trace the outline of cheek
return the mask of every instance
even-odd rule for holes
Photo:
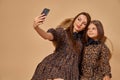
[[[96,30],[96,35],[98,35],[98,32]]]
[[[98,32],[95,32],[96,38],[98,36]]]
[[[86,26],[82,26],[82,29],[85,29]]]
[[[75,26],[75,21],[73,24],[74,28]]]

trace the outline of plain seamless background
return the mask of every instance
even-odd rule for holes
[[[90,13],[92,19],[99,19],[103,23],[105,31],[105,35],[111,40],[113,44],[114,50],[112,54],[113,55],[111,60],[110,61],[111,64],[113,77],[112,80],[119,80],[120,72],[120,39],[120,29],[120,0],[0,0],[0,80],[30,80],[33,74],[38,63],[46,56],[53,52],[54,48],[54,47],[50,41],[44,40],[39,36],[33,28],[33,21],[36,16],[38,16],[45,7],[52,9],[46,19],[45,23],[41,26],[45,30],[47,31],[47,29],[52,27],[54,28],[62,21],[66,18],[73,17],[79,13],[84,11]],[[111,49],[111,45],[109,41],[109,43]]]

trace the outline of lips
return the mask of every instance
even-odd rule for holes
[[[77,25],[77,28],[81,28],[82,27]]]

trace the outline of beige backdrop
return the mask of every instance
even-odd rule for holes
[[[47,18],[45,23],[44,23],[42,27],[46,30],[51,27],[56,27],[60,22],[66,18],[73,17],[80,12],[85,11],[91,14],[92,18],[93,19],[97,19],[101,20],[104,26],[105,31],[105,35],[112,41],[114,49],[112,58],[110,62],[111,64],[113,77],[112,80],[119,80],[120,74],[120,46],[120,36],[119,38],[120,32],[119,28],[120,26],[120,0],[0,0],[0,80],[30,80],[33,74],[38,63],[46,56],[53,52],[54,48],[51,42],[46,40],[43,40],[36,32],[33,28],[32,26],[34,17],[35,17],[40,14],[43,8],[46,7],[51,9],[50,13]],[[112,50],[110,42],[107,43],[110,47]]]

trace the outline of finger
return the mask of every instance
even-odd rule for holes
[[[45,17],[39,17],[41,18],[37,17],[36,17],[34,21],[36,23],[45,21]]]
[[[43,20],[37,20],[36,23],[40,23],[45,21],[45,19],[41,19]]]
[[[41,16],[46,16],[46,14],[44,13],[42,13]]]
[[[42,15],[39,15],[39,18],[46,17],[44,14],[40,14]]]
[[[103,80],[106,80],[104,76]]]
[[[39,19],[43,20],[47,17],[46,16],[43,16],[39,17]]]

